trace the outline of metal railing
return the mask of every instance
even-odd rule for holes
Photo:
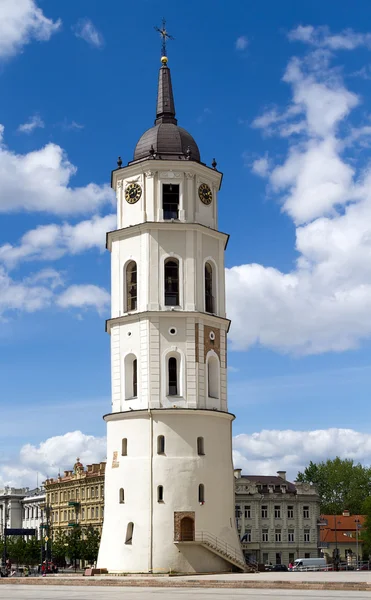
[[[241,568],[245,568],[246,563],[241,557],[241,553],[237,549],[230,545],[222,539],[215,536],[205,531],[195,532],[194,540],[198,542],[202,543],[211,548],[214,549],[219,553],[223,555],[237,563]]]

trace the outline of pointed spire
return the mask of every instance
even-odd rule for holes
[[[170,70],[167,65],[167,57],[163,56],[161,60],[162,66],[159,71],[156,118],[155,123],[157,125],[163,123],[172,123],[177,124],[177,120],[175,117],[175,106],[173,94]]]

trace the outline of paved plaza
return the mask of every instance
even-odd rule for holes
[[[370,597],[367,592],[332,591],[316,590],[277,590],[272,589],[250,590],[234,589],[233,592],[229,589],[170,589],[158,588],[154,589],[138,588],[118,588],[100,587],[44,586],[6,585],[1,585],[1,600],[67,600],[115,600],[186,600],[198,598],[202,600],[230,600],[231,594],[238,599],[255,600],[274,600],[285,598],[292,600],[309,600],[356,599]]]

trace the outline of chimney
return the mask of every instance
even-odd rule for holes
[[[241,475],[242,469],[234,469],[234,476],[236,479],[240,479],[241,477]]]
[[[277,476],[283,479],[284,480],[286,480],[286,471],[277,471]]]

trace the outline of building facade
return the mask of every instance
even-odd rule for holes
[[[226,341],[229,324],[225,312],[224,250],[229,236],[218,230],[218,193],[222,178],[214,160],[211,168],[202,163],[198,146],[190,134],[177,125],[168,59],[163,56],[159,76],[155,125],[143,134],[136,147],[133,160],[123,169],[121,158],[112,174],[112,186],[116,193],[118,229],[107,234],[107,246],[111,253],[112,315],[106,326],[111,337],[112,413],[104,417],[107,424],[107,463],[105,489],[105,517],[97,566],[113,572],[215,572],[245,568],[234,519],[234,506],[231,425],[234,416],[228,413],[226,377],[227,366]]]
[[[366,520],[364,515],[351,515],[348,511],[344,511],[342,515],[321,515],[320,540],[320,546],[323,553],[329,562],[333,561],[336,557],[339,562],[355,563],[363,559],[363,552],[362,529]]]
[[[44,483],[46,495],[44,511],[44,524],[47,524],[54,540],[59,530],[68,533],[71,527],[78,525],[82,527],[92,526],[101,532],[104,513],[104,488],[105,462],[89,465],[85,469],[78,458],[73,469],[64,471],[64,475],[48,479]]]
[[[307,558],[319,556],[319,537],[320,499],[314,486],[306,483],[292,483],[286,480],[286,472],[280,470],[276,476],[242,475],[240,469],[235,469],[235,512],[237,527],[243,551],[247,561],[255,561],[261,564],[288,564],[298,558]]]
[[[43,488],[36,488],[32,490],[28,488],[16,488],[6,487],[0,491],[0,535],[3,536],[5,528],[18,529],[36,529],[36,537],[40,538],[40,528],[43,518],[43,511],[42,507],[45,502],[45,493]]]

